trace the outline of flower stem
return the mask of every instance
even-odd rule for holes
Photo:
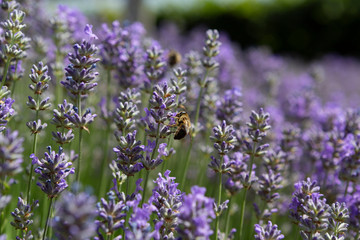
[[[344,198],[345,198],[348,192],[349,181],[346,181],[346,185],[344,194]]]
[[[193,138],[196,136],[191,136],[190,144],[187,152],[186,157],[185,167],[183,172],[182,177],[180,188],[181,189],[183,189],[185,182],[189,165],[191,152],[193,144]],[[195,115],[194,126],[195,132],[197,129],[198,121],[199,117],[201,102],[202,96],[204,92],[205,88],[204,84],[200,84],[200,89],[197,101],[196,110]],[[202,83],[205,83],[207,76],[209,71],[207,70],[206,69]]]
[[[111,125],[107,124],[106,130],[104,135],[104,155],[102,164],[102,168],[101,172],[102,172],[100,183],[100,196],[104,195],[107,188],[108,178],[107,169],[108,171],[107,165],[108,167],[108,154],[109,140],[108,140],[111,127]],[[106,111],[109,111],[110,107],[110,97],[111,99],[110,91],[111,75],[111,71],[109,68],[107,71],[107,82],[106,91],[107,89],[106,96]]]
[[[229,226],[230,214],[232,203],[232,197],[233,199],[232,195],[229,199],[228,208],[226,214],[225,230],[225,236],[228,236],[229,230]]]
[[[50,214],[53,203],[53,200],[55,199],[51,198],[50,199],[50,203],[49,205],[48,212],[45,225],[44,229],[43,238],[41,239],[45,240],[46,239],[47,227],[48,229]],[[50,237],[51,239],[51,236]]]
[[[79,183],[80,179],[81,161],[81,157],[82,137],[82,128],[79,128],[79,134],[78,151],[79,151],[78,155],[77,164],[76,181]],[[81,109],[81,96],[79,93],[77,100],[78,114],[80,118],[82,118]]]
[[[79,184],[80,180],[80,176],[81,164],[82,145],[82,128],[80,128],[79,131],[79,144],[78,148],[79,153],[78,154],[77,165],[76,180]]]
[[[4,86],[6,79],[8,71],[8,70],[11,60],[9,57],[8,60],[6,62],[5,66],[3,70],[3,76],[2,81],[0,87],[0,89]]]
[[[30,202],[30,195],[32,182],[33,170],[34,167],[32,163],[30,163],[30,170],[28,182],[27,189],[26,201],[29,202]],[[34,137],[33,141],[32,152],[35,156],[37,152],[37,145],[38,133],[34,133]],[[35,121],[37,121],[39,116],[39,110],[36,110],[35,117]],[[36,101],[38,104],[39,100],[39,95],[36,95]]]
[[[242,239],[242,235],[244,215],[246,203],[246,197],[248,189],[249,188],[244,188],[243,196],[242,201],[241,215],[240,222],[239,235],[239,239]],[[251,183],[251,178],[253,166],[253,164],[255,157],[256,146],[256,142],[253,143],[252,152],[250,157],[250,161],[249,180],[248,179],[250,185]]]
[[[146,194],[147,184],[150,171],[148,170],[146,170],[146,174],[145,178],[144,187],[142,198],[141,205],[143,205]]]
[[[218,201],[218,207],[221,203],[222,186],[222,172],[220,172],[219,175],[219,184]],[[219,221],[220,215],[218,216],[216,216],[216,221],[215,223],[216,227],[215,236],[215,240],[219,239],[218,238],[219,225]],[[220,167],[222,164],[223,155],[221,158],[221,162]]]

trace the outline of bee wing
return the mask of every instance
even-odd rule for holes
[[[174,139],[177,140],[179,140],[183,138],[187,135],[187,133],[185,125],[181,125],[176,131],[174,135]]]

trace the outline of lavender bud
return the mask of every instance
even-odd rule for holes
[[[271,221],[268,221],[268,223],[264,228],[257,224],[255,224],[255,230],[256,234],[255,236],[255,240],[279,240],[284,239],[284,235],[283,234],[282,235],[280,230],[278,230],[278,226],[275,224],[274,226]]]
[[[26,123],[27,126],[30,130],[32,134],[37,134],[39,133],[47,127],[47,124],[46,123],[42,124],[40,119],[36,120],[38,121],[30,121]]]
[[[18,197],[18,199],[17,208],[11,214],[14,219],[14,221],[10,224],[16,229],[21,230],[27,232],[29,227],[33,222],[32,218],[34,209],[39,206],[38,205],[38,200],[34,201],[31,205],[26,203],[21,197]]]

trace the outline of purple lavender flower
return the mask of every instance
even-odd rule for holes
[[[331,234],[332,237],[339,238],[345,236],[348,231],[348,228],[347,228],[349,224],[347,223],[346,222],[349,217],[349,211],[344,202],[340,204],[341,203],[337,202],[331,205],[330,209],[330,213],[328,230]],[[330,239],[330,234],[329,234],[328,232],[326,236]]]
[[[30,130],[32,134],[37,134],[39,133],[47,127],[47,123],[43,123],[43,125],[40,119],[37,119],[37,121],[30,121],[26,123],[27,126]]]
[[[54,218],[52,222],[53,229],[56,236],[61,240],[69,239],[76,240],[85,240],[89,239],[94,236],[96,229],[96,225],[94,219],[96,215],[95,206],[95,198],[86,193],[80,193],[76,195],[69,193],[65,193],[55,206],[57,210]]]
[[[114,121],[117,127],[117,128],[121,133],[126,134],[135,128],[135,124],[136,122],[135,118],[139,113],[137,105],[136,105],[138,101],[136,99],[139,95],[139,93],[135,94],[136,90],[134,89],[128,89],[127,92],[122,93],[119,98],[118,101],[116,110],[114,114]]]
[[[144,151],[146,154],[145,158],[142,158],[141,162],[146,170],[153,170],[163,162],[163,160],[162,158],[169,155],[169,152],[166,147],[168,145],[165,143],[161,143],[157,149],[158,153],[157,157],[154,159],[152,159],[153,151],[155,151],[156,144],[154,140],[153,142],[149,140],[148,139],[148,144],[149,145],[145,146]]]
[[[87,96],[98,84],[94,82],[98,72],[93,71],[96,67],[96,63],[101,60],[93,56],[98,50],[96,46],[90,42],[84,40],[81,45],[77,44],[73,46],[74,50],[74,54],[70,53],[68,55],[70,63],[65,69],[66,73],[66,80],[60,83],[66,88],[71,97]]]
[[[133,176],[135,173],[140,171],[143,167],[141,162],[143,158],[142,152],[144,151],[144,147],[141,142],[136,140],[136,130],[131,133],[127,133],[126,137],[116,135],[119,145],[115,148],[113,150],[117,156],[117,158],[115,161],[119,170],[128,176]]]
[[[51,77],[48,74],[48,66],[43,64],[44,63],[40,62],[37,65],[33,64],[31,71],[31,75],[30,73],[29,77],[32,82],[33,83],[29,85],[29,88],[33,91],[35,95],[40,95],[49,88],[48,82],[51,81]]]
[[[0,102],[0,132],[4,131],[6,128],[7,123],[9,118],[15,114],[15,110],[12,108],[12,104],[16,101],[10,98],[2,98],[2,100]]]
[[[108,25],[103,25],[103,30],[101,35],[101,44],[99,47],[100,51],[99,53],[102,58],[102,63],[107,70],[115,70],[115,78],[119,81],[119,85],[124,89],[131,87],[135,87],[142,83],[143,61],[144,50],[142,48],[142,44],[145,32],[143,26],[139,23],[134,23],[121,27],[119,21],[114,21],[109,29]]]
[[[219,125],[213,128],[213,136],[209,137],[215,142],[214,144],[214,148],[218,151],[219,155],[224,155],[226,154],[234,148],[234,144],[236,140],[233,134],[234,134],[234,130],[232,125],[227,125],[226,121],[222,121],[221,125]]]
[[[53,140],[62,145],[70,142],[73,140],[74,136],[72,129],[75,126],[72,122],[71,123],[67,117],[68,116],[74,117],[75,112],[74,108],[72,104],[67,102],[65,98],[62,104],[58,104],[58,109],[54,109],[53,112],[53,117],[51,121],[52,124],[56,126],[56,128],[58,128],[62,129],[62,131],[52,132]],[[65,134],[65,129],[69,129],[68,130]]]
[[[330,215],[329,210],[329,205],[326,204],[326,200],[323,195],[319,193],[320,187],[316,186],[316,181],[312,182],[309,177],[306,181],[299,182],[295,184],[295,190],[290,208],[290,216],[295,224],[299,224],[301,230],[300,233],[303,239],[313,239],[313,237],[320,234],[328,229],[328,219]]]
[[[268,224],[267,224],[264,229],[261,225],[255,224],[255,230],[256,234],[255,236],[255,240],[279,240],[284,239],[284,235],[283,234],[282,235],[280,230],[278,230],[278,226],[275,224],[274,226],[271,221],[268,221]]]
[[[259,186],[258,194],[262,200],[268,203],[273,202],[277,199],[279,198],[279,194],[277,191],[282,188],[282,187],[281,183],[283,179],[280,173],[275,173],[271,170],[268,171],[268,172],[261,175],[258,180]]]
[[[179,222],[177,230],[181,238],[188,239],[195,239],[197,238],[208,239],[213,233],[210,226],[211,220],[215,218],[215,214],[213,208],[213,199],[206,197],[205,194],[206,189],[194,185],[191,189],[191,193],[183,197],[183,204],[180,210],[179,218]]]
[[[153,86],[154,84],[158,83],[163,76],[165,72],[166,62],[163,54],[163,50],[159,48],[160,47],[155,45],[146,51],[146,54],[144,66],[144,72],[147,78],[147,85]]]
[[[221,44],[218,40],[219,38],[219,32],[216,30],[207,30],[206,34],[207,36],[206,40],[205,41],[205,45],[203,49],[203,53],[204,57],[202,60],[202,64],[205,68],[209,70],[218,67],[218,62],[214,59],[219,53],[219,48]]]
[[[79,116],[77,112],[77,109],[75,109],[75,111],[72,116],[69,112],[63,115],[73,124],[75,128],[83,129],[88,132],[89,132],[88,128],[86,127],[91,123],[92,123],[97,115],[95,114],[91,114],[91,110],[88,108],[82,116]]]
[[[3,210],[11,200],[11,196],[9,195],[2,195],[1,191],[0,193],[0,210]]]
[[[216,106],[217,108],[216,112],[216,116],[218,120],[227,122],[227,123],[231,124],[237,129],[239,128],[242,120],[242,116],[241,115],[243,110],[242,107],[242,103],[239,99],[243,96],[242,95],[239,88],[234,88],[233,89],[225,91],[225,92],[222,99],[216,102]]]
[[[5,134],[0,134],[0,160],[1,158],[0,165],[0,178],[3,179],[7,176],[12,176],[22,171],[21,163],[23,162],[23,148],[22,144],[23,142],[23,138],[19,138],[17,130],[13,132],[7,131],[3,133]]]
[[[39,206],[38,205],[38,200],[34,201],[31,205],[26,203],[21,197],[18,197],[18,200],[17,207],[11,214],[14,219],[11,223],[12,226],[16,229],[20,230],[24,233],[23,234],[22,238],[27,239],[32,239],[33,237],[30,230],[29,231],[29,227],[33,222],[32,218],[34,209]]]
[[[160,172],[158,175],[159,176],[154,182],[156,185],[154,189],[153,188],[153,193],[148,202],[151,203],[156,207],[156,213],[158,218],[155,223],[161,222],[162,224],[160,231],[160,239],[174,239],[174,231],[178,224],[179,210],[182,205],[182,201],[183,195],[179,189],[177,189],[178,183],[175,183],[175,177],[170,177],[170,171],[166,170],[163,178]]]
[[[97,229],[97,233],[100,239],[105,239],[102,233],[103,231],[106,236],[113,234],[117,229],[124,228],[124,224],[126,215],[125,210],[126,210],[126,206],[124,202],[120,200],[120,201],[116,202],[116,196],[114,192],[110,191],[108,194],[108,201],[101,197],[101,202],[97,203],[97,213],[101,220],[96,220]]]
[[[32,158],[32,164],[37,166],[35,173],[39,174],[39,181],[37,184],[43,192],[47,194],[49,198],[53,198],[57,197],[60,193],[68,187],[68,185],[65,179],[69,174],[74,174],[74,168],[70,167],[72,164],[66,156],[61,147],[59,147],[59,152],[51,151],[51,147],[49,145],[48,149],[48,153],[44,152],[45,158],[40,160],[33,154],[29,157]]]

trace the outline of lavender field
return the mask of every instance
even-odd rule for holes
[[[307,62],[291,57],[272,54],[266,47],[242,48],[221,31],[199,27],[184,35],[174,24],[164,24],[153,34],[149,34],[141,22],[118,21],[103,23],[90,20],[80,11],[61,5],[55,14],[48,14],[40,4],[3,0],[0,4],[0,50],[0,239],[66,239],[77,240],[94,239],[103,240],[191,239],[322,240],[360,239],[360,63],[358,59],[331,54]]]

